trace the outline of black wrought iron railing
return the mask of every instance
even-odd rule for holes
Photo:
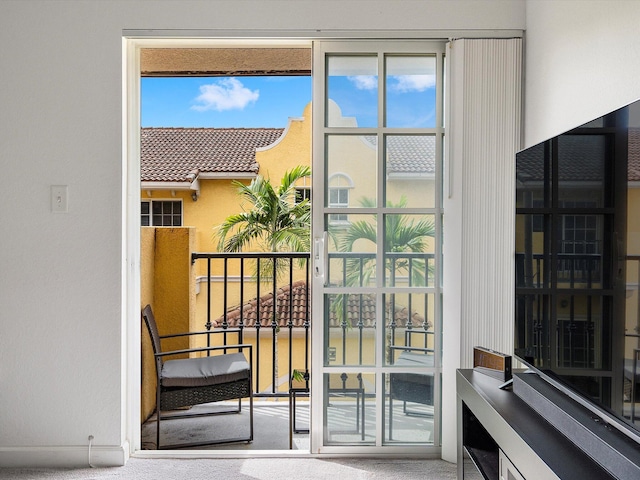
[[[435,254],[419,252],[388,252],[384,255],[386,278],[384,283],[388,286],[395,286],[400,282],[408,286],[434,286],[434,273],[436,266]],[[331,283],[344,286],[369,286],[369,282],[375,272],[376,253],[359,252],[330,252],[329,257],[327,277]]]
[[[556,307],[559,312],[555,320],[556,356],[559,365],[568,368],[602,368],[597,362],[603,359],[596,354],[595,344],[600,341],[603,319],[602,305],[596,302],[597,298],[589,293],[581,293],[578,289],[573,293],[564,292]],[[635,365],[634,351],[640,348],[640,255],[627,255],[625,259],[627,276],[625,287],[626,293],[625,317],[624,348],[625,364],[628,371],[633,367],[640,369],[640,364]],[[528,289],[527,293],[521,295],[518,304],[527,320],[532,326],[534,357],[542,362],[550,355],[546,351],[549,347],[548,331],[544,326],[545,322],[549,322],[550,308],[542,297],[545,293],[537,294]],[[601,258],[597,255],[578,255],[560,254],[558,258],[558,265],[563,265],[564,269],[557,272],[558,283],[564,282],[563,287],[571,287],[578,283],[587,288],[591,287],[601,276]],[[525,267],[525,255],[518,253],[516,257],[516,288],[530,289],[547,287],[543,280],[544,259],[542,255],[532,255]]]
[[[237,330],[240,343],[255,342],[254,359],[254,396],[281,397],[287,396],[296,371],[304,379],[309,379],[310,363],[310,336],[309,253],[192,253],[192,263],[205,262],[204,273],[200,284],[205,283],[206,311],[205,329]],[[224,335],[224,344],[234,343]],[[282,372],[282,364],[287,364]]]
[[[223,344],[254,343],[254,395],[265,397],[286,397],[294,382],[309,387],[311,314],[309,253],[260,253],[192,253],[192,263],[198,267],[200,288],[197,316],[203,319],[206,331],[223,330]],[[340,332],[329,341],[326,363],[336,365],[365,365],[371,363],[368,357],[376,354],[372,336],[365,333],[374,330],[378,317],[383,318],[389,347],[400,345],[423,349],[433,349],[433,299],[423,289],[415,292],[399,294],[389,293],[383,295],[384,313],[377,314],[375,295],[364,293],[327,294],[327,328],[333,332]],[[385,285],[390,286],[433,287],[435,260],[433,253],[389,253],[385,259]],[[334,286],[355,287],[369,286],[364,279],[371,275],[371,262],[375,262],[375,254],[331,252],[329,256],[328,282]],[[208,346],[215,336],[208,335]]]
[[[558,253],[556,257],[556,267],[557,282],[571,288],[576,284],[585,284],[589,286],[601,282],[602,276],[602,256],[598,254],[576,254]],[[523,253],[516,253],[516,275],[517,287],[542,288],[549,286],[545,283],[545,268],[549,269],[550,261],[550,256],[542,254],[533,254],[529,256]]]
[[[344,293],[330,293],[325,298],[325,341],[327,349],[325,363],[331,366],[348,366],[369,365],[375,363],[375,350],[372,332],[383,328],[386,341],[385,350],[388,364],[394,364],[395,347],[402,346],[426,351],[434,348],[433,324],[435,295],[419,288],[396,293],[392,290],[382,294],[380,303],[375,294],[363,292],[362,288],[370,288],[382,284],[386,287],[433,287],[435,283],[435,254],[422,252],[389,252],[384,254],[382,269],[377,268],[378,259],[375,253],[357,252],[330,252],[326,282],[329,287],[343,287]],[[382,272],[385,278],[378,281],[377,276]],[[342,377],[342,382],[345,386],[346,379]]]

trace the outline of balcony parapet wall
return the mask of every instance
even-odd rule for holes
[[[190,260],[195,244],[195,227],[141,227],[141,309],[148,304],[152,305],[160,335],[167,335],[189,331],[191,326],[195,323],[195,273]],[[156,373],[151,344],[147,329],[141,321],[142,357],[141,406],[141,419],[143,423],[155,410]],[[189,349],[190,345],[187,337],[167,340],[163,347],[167,350]]]

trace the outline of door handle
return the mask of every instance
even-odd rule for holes
[[[314,257],[313,268],[314,276],[318,279],[322,279],[324,285],[325,281],[325,275],[327,268],[327,261],[326,246],[327,232],[323,232],[323,236],[314,238]]]

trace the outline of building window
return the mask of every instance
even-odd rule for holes
[[[532,215],[532,232],[544,232],[544,219],[543,215]],[[544,201],[541,199],[533,199],[532,202],[532,208],[544,208]]]
[[[182,226],[182,201],[170,201],[165,200],[161,201],[141,201],[141,226]]]
[[[329,189],[329,202],[328,206],[336,208],[345,208],[349,206],[349,188],[338,188],[334,187]],[[331,222],[338,222],[340,223],[349,221],[347,214],[331,214],[329,218]]]
[[[562,216],[562,238],[561,253],[580,255],[600,254],[599,241],[602,236],[599,231],[598,222],[598,215],[586,214],[574,215],[568,214]],[[597,207],[596,202],[572,202],[566,201],[562,203],[564,208],[588,208],[593,209]]]
[[[350,190],[355,187],[352,179],[349,175],[339,172],[335,172],[329,178],[327,207],[332,208],[348,208],[349,206]],[[331,213],[329,216],[329,222],[333,224],[348,224],[348,214],[344,213]]]
[[[311,189],[308,187],[296,187],[295,192],[295,203],[297,204],[301,203],[305,200],[307,200],[311,203]]]

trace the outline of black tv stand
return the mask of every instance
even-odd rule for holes
[[[470,370],[458,370],[457,377],[458,417],[458,480],[478,479],[491,480],[513,479],[528,480],[561,479],[600,480],[625,478],[608,472],[573,442],[554,427],[512,391],[499,388],[502,382],[498,379]]]
[[[498,388],[503,390],[507,390],[512,388],[513,384],[513,378],[512,378],[507,381],[501,384]]]

